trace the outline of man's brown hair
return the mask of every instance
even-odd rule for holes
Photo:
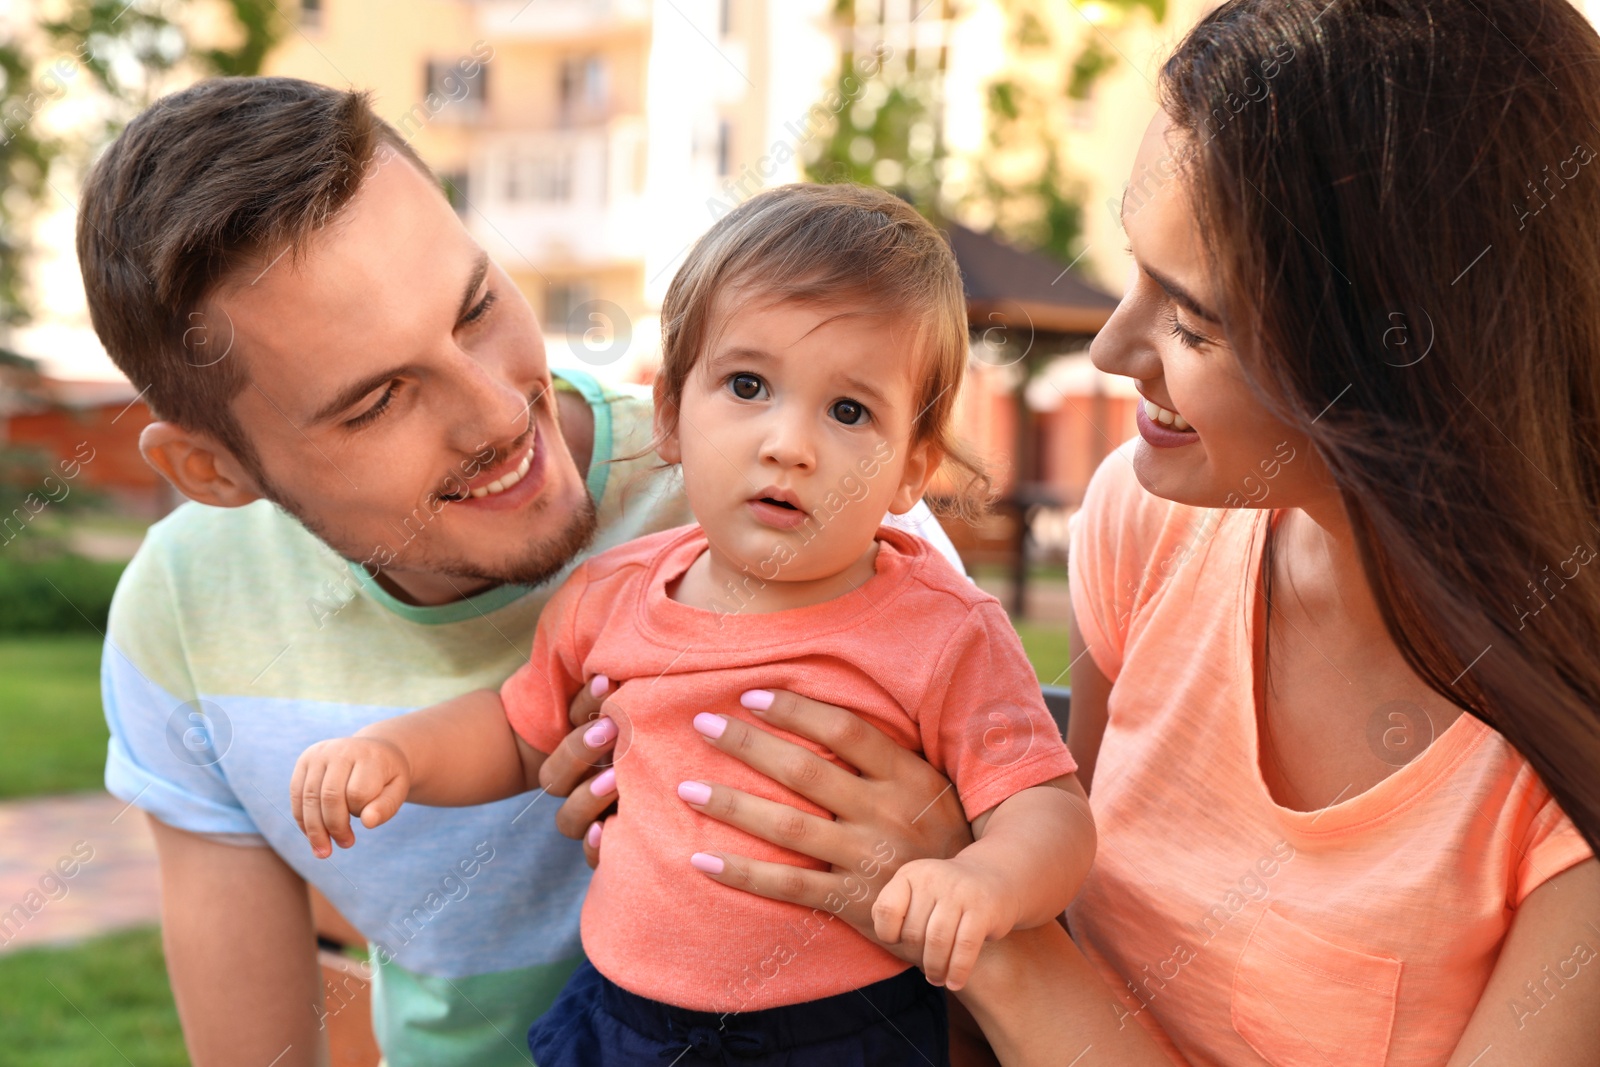
[[[847,304],[885,311],[913,327],[913,345],[920,363],[912,443],[930,442],[944,453],[942,469],[950,489],[942,508],[969,519],[981,512],[991,484],[983,464],[957,436],[954,425],[957,399],[969,356],[966,304],[958,266],[944,236],[906,202],[883,190],[846,184],[790,184],[762,191],[719,220],[697,241],[668,289],[662,310],[663,348],[660,389],[664,429],[673,429],[686,380],[720,324],[712,321],[717,295],[743,288],[760,297],[827,305]]]
[[[368,95],[285,77],[215,78],[158,100],[128,126],[92,168],[85,186],[78,218],[77,249],[93,325],[109,355],[160,418],[214,437],[259,474],[256,458],[229,405],[248,382],[242,363],[228,355],[234,342],[230,323],[209,321],[204,304],[220,285],[266,267],[277,255],[296,252],[352,199],[380,146],[389,146],[425,174],[431,172],[395,129],[373,113]]]

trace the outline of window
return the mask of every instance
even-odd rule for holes
[[[570,199],[572,163],[570,152],[542,153],[521,152],[510,157],[506,170],[505,198],[513,202],[564,202]]]
[[[465,216],[469,211],[468,190],[468,174],[465,170],[444,171],[439,177],[448,201],[459,215]]]
[[[442,113],[457,108],[460,114],[474,114],[481,111],[486,99],[487,67],[469,57],[455,61],[429,60],[425,66],[423,93],[425,98],[442,99],[445,103],[437,109]]]
[[[585,283],[568,281],[551,284],[546,291],[544,320],[542,324],[545,331],[551,334],[563,334],[569,332],[569,326],[575,327],[580,334],[587,328],[587,323],[573,324],[569,321],[577,310],[591,299],[590,289]]]
[[[323,28],[324,5],[322,0],[302,0],[300,8],[300,23],[302,27],[315,30]]]
[[[717,165],[717,173],[719,177],[731,174],[732,170],[732,144],[733,136],[731,123],[726,120],[720,120],[718,127],[716,147]]]
[[[609,79],[607,67],[603,58],[597,55],[565,56],[561,62],[559,77],[559,98],[562,117],[568,121],[602,118],[609,102]]]

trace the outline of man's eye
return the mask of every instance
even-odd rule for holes
[[[397,389],[397,382],[390,382],[382,395],[372,406],[362,413],[346,421],[345,425],[352,429],[358,429],[367,425],[376,420],[390,404],[393,399]]]
[[[843,424],[852,426],[865,424],[870,419],[870,415],[865,407],[858,402],[848,399],[841,399],[834,402],[830,409],[832,416]]]
[[[497,298],[494,290],[488,290],[481,301],[476,305],[463,317],[462,322],[468,324],[475,322],[482,318],[493,305]]]
[[[741,373],[730,376],[728,385],[732,392],[741,399],[750,400],[758,399],[765,391],[765,385],[760,377],[752,374]]]

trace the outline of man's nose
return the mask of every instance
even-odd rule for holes
[[[464,369],[459,395],[461,399],[452,426],[455,445],[463,451],[475,451],[485,446],[502,445],[517,440],[531,425],[533,404],[543,402],[543,398],[524,395],[517,383],[492,368],[474,365]]]

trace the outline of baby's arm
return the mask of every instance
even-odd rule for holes
[[[346,849],[355,843],[349,817],[354,812],[369,829],[391,819],[404,801],[434,806],[468,806],[490,802],[538,788],[537,777],[545,756],[522,740],[511,728],[498,691],[479,690],[418,711],[373,723],[350,737],[322,741],[308,748],[297,761],[291,784],[291,810],[316,855],[324,858],[332,854],[330,839]]]
[[[1087,798],[1074,773],[1018,792],[972,822],[976,840],[950,860],[915,860],[901,867],[878,897],[873,913],[877,936],[886,943],[898,943],[904,935],[923,942],[923,969],[929,981],[958,991],[965,982],[985,941],[1002,939],[1014,929],[1039,926],[1058,917],[1076,895],[1092,863],[1096,838]]]

